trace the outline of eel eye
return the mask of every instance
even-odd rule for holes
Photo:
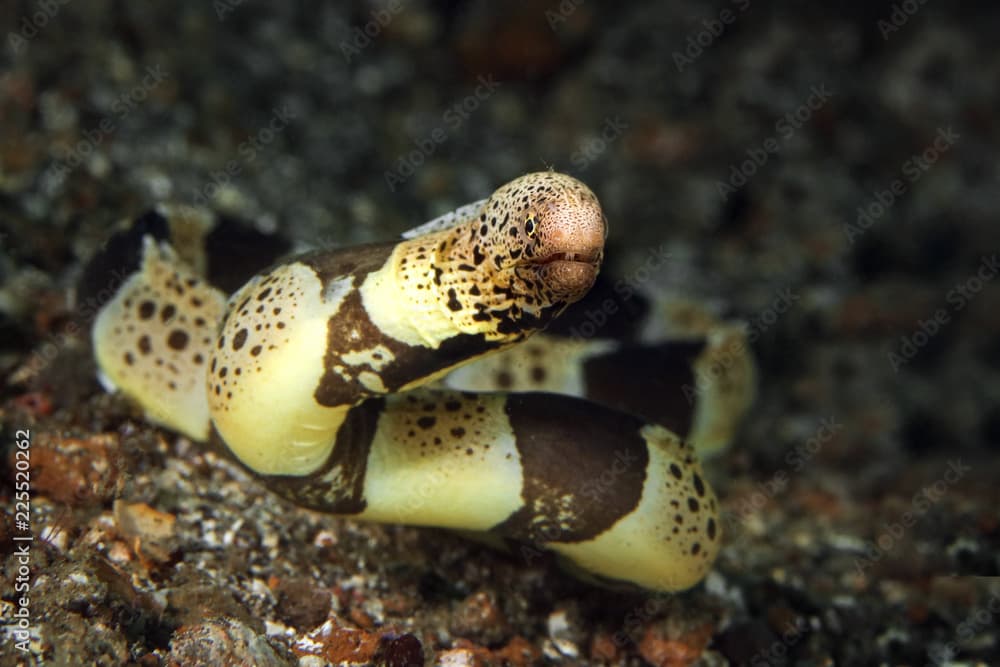
[[[529,214],[525,221],[524,226],[524,230],[528,237],[533,237],[536,230],[536,220],[534,214]]]

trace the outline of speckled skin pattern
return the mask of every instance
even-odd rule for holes
[[[254,277],[230,298],[223,316],[218,292],[178,265],[169,249],[147,241],[142,267],[98,316],[93,337],[100,369],[108,382],[136,399],[156,421],[203,441],[215,430],[236,457],[274,490],[306,507],[359,518],[478,531],[554,551],[594,579],[627,582],[658,590],[686,589],[705,576],[721,543],[717,504],[690,446],[665,428],[579,398],[546,393],[478,394],[422,388],[464,363],[504,349],[535,334],[592,286],[601,263],[607,224],[595,195],[581,182],[562,174],[544,172],[526,175],[499,188],[490,198],[401,242],[317,252],[282,263]]]
[[[92,333],[97,359],[104,383],[124,388],[132,395],[139,396],[147,415],[152,421],[169,426],[197,440],[205,440],[208,435],[208,406],[203,378],[216,337],[217,328],[225,307],[225,296],[206,283],[183,264],[172,249],[147,237],[144,244],[142,271],[130,276],[119,289],[115,297],[102,308],[95,321]]]

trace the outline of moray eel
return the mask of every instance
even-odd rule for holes
[[[631,413],[667,428],[685,439],[702,458],[718,455],[731,441],[756,392],[756,368],[748,347],[745,328],[740,324],[720,321],[697,305],[673,298],[663,305],[667,322],[644,342],[625,343],[615,338],[538,334],[525,343],[458,368],[443,380],[445,386],[466,391],[551,392],[584,398]],[[678,331],[676,325],[686,314],[676,310],[695,311],[701,320]],[[671,331],[671,340],[662,340],[665,331]]]
[[[517,366],[514,346],[540,331],[591,288],[600,270],[607,229],[602,207],[587,185],[561,173],[528,173],[496,190],[491,196],[419,227],[395,242],[319,251],[281,262],[255,276],[228,298],[187,265],[161,235],[143,235],[135,269],[98,313],[91,333],[102,382],[137,401],[151,420],[202,442],[218,435],[232,454],[272,490],[304,507],[354,518],[470,531],[550,550],[577,569],[602,582],[625,582],[656,590],[682,590],[702,580],[719,550],[721,534],[716,497],[705,480],[692,446],[666,428],[658,414],[646,419],[590,401],[569,367],[609,350],[601,345],[550,360],[563,369],[527,393],[469,393],[444,386],[490,390],[491,359]],[[687,367],[721,349],[703,342],[684,350]],[[709,422],[740,411],[716,406],[701,416]],[[734,419],[721,419],[721,438],[729,438]],[[561,344],[540,338],[542,354]],[[461,372],[446,378],[455,368],[479,360]],[[633,368],[623,363],[625,386]],[[537,358],[539,346],[523,348]]]

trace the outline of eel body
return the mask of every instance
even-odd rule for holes
[[[668,367],[684,366],[704,399],[679,410],[626,412],[631,405],[613,400],[629,392],[588,390],[584,379],[603,375],[629,386],[636,363],[601,341],[560,341],[546,334],[513,348],[541,330],[592,287],[602,262],[607,222],[596,197],[583,183],[563,174],[544,172],[525,175],[499,188],[489,197],[422,226],[398,242],[319,251],[279,263],[261,272],[228,298],[182,261],[169,243],[148,234],[141,241],[141,262],[97,315],[91,334],[103,382],[133,398],[151,420],[203,442],[217,434],[235,457],[274,491],[305,507],[354,518],[473,531],[549,549],[600,581],[633,583],[654,590],[681,590],[698,582],[712,565],[721,541],[717,502],[702,473],[693,448],[666,426],[713,446],[729,438],[751,392],[746,349],[719,389],[700,387],[691,370],[725,352],[735,333],[701,332],[697,343],[658,350]],[[517,382],[516,367],[550,369]],[[490,383],[505,368],[508,381]],[[675,378],[664,370],[660,383]]]

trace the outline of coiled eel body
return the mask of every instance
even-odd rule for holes
[[[711,566],[722,540],[717,502],[690,445],[664,426],[582,398],[549,393],[555,390],[587,395],[580,381],[566,382],[568,367],[600,353],[579,342],[538,387],[546,391],[519,393],[474,393],[444,388],[437,381],[462,364],[485,358],[445,382],[487,388],[496,363],[517,364],[517,348],[502,352],[541,330],[592,287],[603,256],[606,222],[597,198],[584,184],[564,174],[545,172],[525,175],[499,188],[489,197],[421,226],[398,242],[313,252],[262,271],[228,298],[183,262],[166,242],[145,236],[140,264],[99,312],[91,331],[95,354],[104,383],[136,399],[151,420],[203,442],[217,434],[235,457],[275,492],[305,507],[355,518],[474,531],[551,550],[596,580],[633,583],[654,590],[680,590],[696,584]],[[744,366],[730,367],[744,381],[712,395],[713,407],[699,418],[707,438],[727,438],[751,394]],[[539,335],[533,363],[560,344]]]

